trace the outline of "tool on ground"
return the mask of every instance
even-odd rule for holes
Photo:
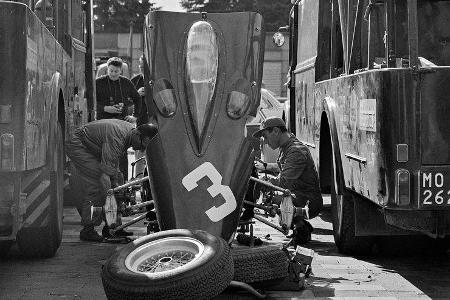
[[[293,220],[295,216],[300,216],[306,219],[309,219],[309,199],[303,208],[294,207],[292,199],[297,197],[287,189],[282,188],[271,183],[254,177],[250,177],[250,179],[263,185],[271,189],[276,190],[282,192],[284,196],[280,204],[280,207],[278,208],[274,205],[270,205],[266,206],[247,201],[244,201],[244,203],[262,209],[268,213],[271,217],[275,217],[274,212],[279,215],[279,224],[281,227],[277,226],[266,220],[259,217],[258,220],[278,230],[285,234],[288,232],[292,225]]]

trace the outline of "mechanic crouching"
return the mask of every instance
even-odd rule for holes
[[[303,208],[308,202],[309,212],[309,218],[313,218],[318,215],[323,206],[323,201],[320,189],[318,175],[312,158],[308,148],[302,143],[292,134],[287,131],[285,123],[281,118],[275,117],[269,117],[261,125],[259,130],[252,135],[257,138],[263,138],[270,148],[275,149],[280,148],[280,154],[277,160],[277,168],[279,172],[278,176],[270,180],[271,183],[285,189],[289,189],[291,193],[295,195],[292,200],[295,207]],[[295,215],[293,221],[293,232],[294,242],[301,245],[307,243],[311,238],[312,226],[302,215]],[[260,171],[265,171],[265,166],[260,162],[256,162],[255,167]],[[277,202],[281,202],[282,196],[280,196]],[[245,210],[244,214],[249,214]]]
[[[128,122],[116,119],[104,119],[88,123],[76,129],[72,139],[65,146],[67,156],[71,159],[73,169],[70,182],[71,190],[75,191],[81,195],[77,207],[80,214],[83,227],[80,233],[80,239],[84,241],[93,241],[100,242],[104,238],[98,234],[94,227],[101,224],[103,216],[91,218],[91,207],[94,206],[100,207],[104,205],[108,190],[117,185],[121,176],[119,169],[119,159],[126,153],[128,148],[132,146],[134,150],[144,150],[150,139],[156,131],[156,126],[149,124],[145,124],[135,128],[134,125]],[[115,236],[125,236],[131,234],[125,231],[117,231]],[[109,229],[106,224],[102,231],[103,235],[109,234]]]

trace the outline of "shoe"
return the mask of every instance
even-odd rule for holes
[[[98,234],[93,227],[86,227],[82,229],[80,233],[80,240],[85,241],[97,242],[101,242],[103,241],[103,237]]]
[[[133,233],[131,232],[126,231],[122,229],[123,230],[116,231],[114,234],[114,237],[120,237],[133,236]],[[102,236],[105,238],[109,238],[113,237],[113,235],[111,235],[109,231],[109,227],[106,225],[105,225],[102,230]]]
[[[246,222],[251,221],[251,220],[254,216],[254,212],[253,209],[245,209],[240,218],[241,223],[242,222]]]
[[[115,236],[120,237],[132,236],[134,235],[133,232],[127,231],[126,231],[122,229],[122,230],[117,231],[115,232]]]

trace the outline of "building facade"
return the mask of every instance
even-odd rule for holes
[[[130,72],[130,77],[139,72],[138,66],[139,58],[142,54],[143,50],[143,41],[141,33],[134,33],[131,40],[129,33],[96,33],[94,42],[95,48],[95,57],[107,57],[118,56],[125,60],[129,66]],[[278,97],[286,97],[286,75],[288,71],[289,63],[288,50],[289,52],[288,38],[282,47],[276,47],[272,42],[272,32],[266,33],[265,48],[265,54],[263,70],[263,81],[265,88],[270,90]]]

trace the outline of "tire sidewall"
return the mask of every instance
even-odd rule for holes
[[[234,263],[234,280],[241,281],[248,283],[261,283],[268,282],[272,280],[283,279],[288,276],[288,270],[289,262],[287,256],[280,248],[280,246],[272,245],[264,242],[262,245],[253,247],[241,246],[233,247],[231,251]]]
[[[341,241],[341,231],[342,227],[341,218],[342,216],[339,214],[338,207],[340,205],[338,202],[338,197],[336,189],[337,176],[336,172],[335,167],[332,162],[331,167],[331,202],[332,221],[333,229],[333,233],[336,245],[339,245]]]
[[[129,244],[111,256],[105,265],[103,271],[103,275],[120,284],[139,287],[144,285],[151,284],[154,288],[158,288],[158,285],[166,286],[172,282],[177,282],[189,278],[200,269],[206,268],[220,258],[217,254],[223,252],[223,247],[228,245],[221,242],[219,238],[212,235],[204,231],[196,231],[177,229],[173,230],[163,231],[140,238]],[[150,277],[143,273],[140,273],[129,270],[125,264],[125,261],[130,253],[142,245],[169,237],[181,237],[190,238],[200,241],[204,246],[204,250],[200,257],[189,265],[190,266],[181,272],[166,273],[161,275],[156,274]]]

